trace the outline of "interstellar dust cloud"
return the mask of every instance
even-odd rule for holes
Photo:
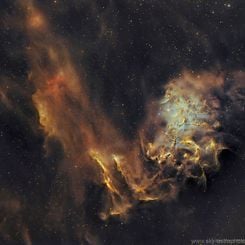
[[[99,104],[94,101],[86,80],[86,72],[77,72],[78,68],[71,55],[66,41],[53,31],[51,25],[43,12],[37,7],[33,1],[19,1],[19,5],[24,13],[25,18],[23,28],[29,40],[26,50],[26,56],[29,62],[28,81],[34,88],[32,96],[32,102],[38,115],[39,128],[45,136],[44,149],[48,153],[50,140],[55,139],[61,146],[64,155],[59,161],[57,179],[56,183],[52,189],[48,208],[48,218],[56,220],[51,223],[55,226],[62,221],[63,210],[62,197],[57,198],[56,194],[63,177],[68,183],[66,189],[76,209],[83,210],[87,183],[91,183],[104,191],[96,215],[104,222],[113,217],[126,221],[133,215],[134,208],[143,202],[157,202],[166,203],[177,198],[180,191],[186,188],[186,183],[193,181],[202,191],[206,191],[206,183],[209,176],[219,171],[221,164],[219,158],[220,153],[226,149],[230,149],[226,134],[222,129],[225,116],[229,111],[223,101],[223,97],[232,101],[238,97],[244,100],[241,90],[244,84],[245,74],[241,71],[235,71],[228,74],[218,66],[211,70],[192,71],[186,68],[163,83],[161,87],[161,96],[149,98],[146,103],[146,113],[135,134],[131,139],[124,136]],[[87,243],[93,244],[99,243],[95,238],[91,238],[90,229],[83,226],[83,215],[85,211],[81,211],[79,222],[82,224],[77,226],[75,233],[79,240],[85,239]],[[27,227],[21,235],[27,244],[32,244]],[[1,101],[8,101],[3,91],[1,91]]]
[[[65,153],[65,160],[69,168],[76,172],[89,168],[93,173],[87,178],[92,178],[95,183],[106,186],[107,195],[101,217],[105,219],[112,215],[124,216],[131,207],[138,201],[168,200],[175,198],[180,188],[188,178],[193,178],[201,185],[205,186],[207,172],[219,171],[219,164],[218,155],[226,146],[218,132],[221,124],[219,117],[222,112],[219,99],[215,93],[224,89],[225,78],[221,72],[206,72],[194,73],[185,70],[177,77],[172,79],[162,88],[165,92],[164,96],[156,101],[149,101],[147,115],[139,130],[139,137],[127,143],[98,106],[93,104],[87,91],[85,79],[79,77],[63,42],[52,33],[43,15],[33,5],[28,5],[26,10],[27,18],[26,26],[30,40],[30,46],[27,51],[31,61],[30,81],[35,84],[36,91],[33,95],[33,102],[39,114],[40,125],[46,133],[47,137],[55,137],[62,143]],[[75,186],[76,190],[83,187]],[[81,178],[85,178],[81,173]]]

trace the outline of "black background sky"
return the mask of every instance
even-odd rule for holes
[[[134,137],[138,126],[145,116],[145,104],[148,98],[161,96],[161,88],[168,79],[176,75],[184,68],[192,69],[196,71],[220,69],[228,73],[237,70],[245,70],[245,1],[241,0],[167,0],[58,0],[41,0],[36,2],[46,15],[55,33],[66,40],[66,44],[78,70],[85,72],[91,95],[103,108],[121,131],[129,138]],[[31,102],[31,96],[34,90],[27,78],[29,64],[25,54],[25,47],[29,44],[26,35],[16,23],[22,14],[15,1],[0,0],[0,85],[2,89],[9,85],[8,99],[11,106],[7,106],[1,93],[0,115],[0,218],[1,244],[23,244],[19,241],[15,243],[8,237],[18,237],[18,231],[23,224],[27,224],[34,244],[81,244],[73,236],[72,227],[76,214],[68,216],[65,225],[68,235],[48,231],[40,220],[46,211],[45,206],[48,201],[52,184],[56,174],[57,159],[62,158],[62,152],[57,142],[53,142],[52,151],[46,158],[43,147],[44,136],[39,129],[37,113]],[[98,190],[92,186],[88,186],[87,201],[87,222],[93,231],[99,238],[100,244],[190,244],[190,239],[227,238],[245,238],[245,173],[244,158],[240,155],[225,152],[221,157],[222,167],[220,172],[209,180],[207,192],[203,192],[192,186],[183,191],[177,200],[167,204],[140,204],[128,222],[112,219],[104,223],[98,219],[92,207],[98,208],[99,204],[97,198]],[[232,133],[240,143],[244,141],[244,114],[235,110],[227,117],[225,123],[226,131]],[[10,201],[20,198],[26,207],[21,209]]]

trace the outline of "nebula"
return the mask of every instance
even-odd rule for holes
[[[139,130],[139,137],[131,141],[127,142],[106,117],[101,108],[92,102],[86,87],[86,81],[79,76],[63,42],[51,32],[43,16],[35,7],[28,4],[27,11],[27,29],[30,39],[28,53],[32,64],[29,78],[35,85],[36,91],[33,95],[33,102],[39,114],[40,125],[46,133],[46,138],[55,137],[61,142],[65,153],[65,170],[73,183],[77,181],[72,188],[76,199],[82,198],[78,202],[82,205],[83,187],[79,182],[88,179],[98,185],[105,186],[107,195],[100,215],[103,220],[112,215],[125,216],[129,210],[139,201],[152,201],[157,200],[168,201],[176,197],[180,188],[188,178],[192,178],[205,188],[206,182],[206,174],[219,170],[220,164],[218,158],[219,153],[226,148],[217,130],[223,125],[218,121],[221,108],[219,98],[215,95],[215,91],[222,91],[224,87],[224,75],[220,72],[213,73],[204,71],[196,74],[189,71],[183,71],[178,77],[171,80],[164,86],[165,95],[156,101],[149,101],[148,112],[145,120]],[[91,173],[87,177],[83,175],[89,168]],[[78,171],[82,172],[80,177]]]
[[[16,3],[24,17],[19,25],[27,40],[25,55],[28,64],[26,80],[31,88],[31,93],[20,86],[11,85],[11,81],[7,79],[0,85],[0,103],[9,111],[15,111],[18,116],[23,119],[36,137],[40,134],[43,139],[40,143],[44,157],[41,161],[48,161],[48,168],[56,169],[42,213],[41,225],[46,233],[57,233],[66,238],[71,236],[82,244],[103,244],[93,228],[93,221],[88,220],[88,199],[92,188],[99,193],[96,200],[90,204],[96,219],[105,224],[113,219],[127,223],[137,212],[138,207],[147,204],[159,203],[163,206],[177,200],[179,195],[187,189],[190,182],[199,188],[200,193],[207,191],[207,180],[219,172],[222,164],[220,159],[223,152],[228,151],[238,154],[235,149],[241,144],[236,134],[227,129],[228,122],[235,112],[241,115],[244,111],[244,86],[245,74],[243,70],[225,70],[220,63],[209,69],[198,69],[194,70],[184,66],[176,73],[163,80],[158,89],[158,95],[152,94],[144,97],[145,102],[142,106],[145,112],[131,136],[126,135],[105,109],[98,98],[97,92],[92,89],[85,66],[80,66],[74,58],[69,48],[69,42],[53,28],[51,22],[42,9],[33,0],[24,0]],[[31,230],[24,218],[25,203],[19,195],[11,195],[5,189],[1,194],[6,201],[1,205],[9,220],[14,219],[16,223],[11,230],[17,230],[17,238],[27,244],[35,244],[32,240]],[[26,98],[34,111],[36,121],[26,116],[18,109],[9,94],[10,90],[16,91]],[[0,226],[0,230],[6,240],[16,240],[9,230],[9,223],[5,228],[4,221]],[[67,216],[74,225],[69,233],[66,223]],[[48,160],[57,150],[59,155],[53,162]],[[103,21],[102,33],[107,27]]]

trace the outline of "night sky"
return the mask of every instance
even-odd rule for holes
[[[138,202],[130,211],[128,218],[110,217],[103,221],[98,214],[103,204],[104,187],[86,178],[82,179],[84,201],[79,206],[70,187],[72,178],[79,178],[64,162],[66,151],[59,137],[48,137],[40,122],[38,110],[33,101],[33,96],[41,87],[32,81],[31,74],[51,74],[55,66],[34,53],[30,55],[29,47],[41,46],[43,34],[43,46],[51,44],[60,52],[57,65],[62,65],[67,51],[74,68],[87,86],[87,96],[94,106],[89,109],[94,114],[102,113],[120,133],[126,142],[136,139],[138,130],[146,118],[149,101],[161,98],[164,94],[163,86],[170,80],[177,76],[185,69],[195,72],[221,72],[229,85],[235,83],[236,77],[234,73],[245,72],[245,1],[240,0],[56,0],[18,1],[0,0],[0,193],[0,244],[31,244],[35,245],[48,244],[137,245],[173,245],[190,244],[193,239],[245,239],[245,157],[244,152],[245,126],[244,108],[245,104],[245,75],[241,76],[239,82],[240,86],[233,100],[223,94],[218,95],[225,112],[221,115],[222,126],[219,130],[224,134],[229,148],[218,154],[221,167],[217,173],[208,175],[206,191],[190,180],[183,188],[176,198],[167,202]],[[28,31],[25,25],[26,12],[24,8],[32,4],[45,16],[50,32],[42,32],[38,37]],[[71,114],[64,112],[58,119],[71,130],[76,124],[66,125]],[[88,117],[92,125],[100,124],[99,116]],[[39,72],[35,67],[37,62],[41,63]],[[129,151],[131,147],[129,143],[123,147]],[[69,104],[76,106],[76,100]],[[66,93],[67,101],[72,100]],[[81,147],[81,152],[86,151]]]

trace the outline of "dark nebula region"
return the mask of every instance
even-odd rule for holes
[[[244,152],[245,122],[245,0],[35,0],[0,0],[0,231],[0,245],[82,245],[165,245],[200,244],[193,240],[220,239],[245,239],[245,156]]]

